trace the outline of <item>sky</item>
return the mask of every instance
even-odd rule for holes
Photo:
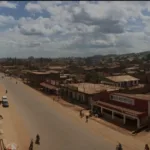
[[[0,1],[0,57],[21,57],[23,58],[31,56],[38,57],[68,57],[73,56],[78,57],[83,57],[95,55],[120,54],[135,52],[150,51],[150,2],[146,1],[75,1],[26,1]]]

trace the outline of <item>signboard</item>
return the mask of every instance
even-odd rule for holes
[[[111,100],[116,101],[123,103],[130,104],[130,105],[134,105],[134,99],[128,98],[123,96],[117,95],[111,95],[110,98]]]

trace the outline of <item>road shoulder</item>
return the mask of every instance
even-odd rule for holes
[[[19,116],[17,111],[16,111],[15,107],[11,101],[11,97],[8,97],[9,105],[10,105],[9,108],[3,108],[2,105],[0,105],[1,109],[0,108],[0,113],[3,117],[3,121],[2,128],[4,132],[3,137],[5,144],[6,145],[10,143],[16,143],[18,145],[19,149],[24,150],[28,149],[29,143],[30,142],[29,135],[20,116]],[[0,87],[0,100],[3,95],[7,95],[5,93],[5,86],[1,84]]]

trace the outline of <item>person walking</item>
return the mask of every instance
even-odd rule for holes
[[[40,138],[39,134],[37,134],[35,144],[41,145],[40,144]]]
[[[88,120],[89,116],[87,114],[86,116],[86,123],[88,123]]]
[[[30,143],[29,150],[33,150],[33,138]]]
[[[80,110],[80,115],[81,119],[83,115],[82,113],[82,110]]]
[[[148,145],[149,144],[145,144],[145,149],[143,150],[150,150],[150,149]]]
[[[116,150],[123,150],[122,145],[119,143],[116,148]]]

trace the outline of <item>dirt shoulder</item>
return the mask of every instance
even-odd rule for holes
[[[29,134],[21,118],[18,114],[20,114],[16,111],[15,107],[11,101],[11,97],[8,96],[9,106],[10,104],[9,108],[3,108],[1,104],[0,107],[0,113],[3,117],[3,121],[2,128],[4,132],[3,136],[4,142],[5,140],[5,145],[9,144],[10,143],[16,143],[19,147],[20,150],[24,150],[28,149],[28,148],[30,141]],[[5,89],[4,85],[1,84],[0,87],[0,99],[3,95],[7,95],[5,93]]]

